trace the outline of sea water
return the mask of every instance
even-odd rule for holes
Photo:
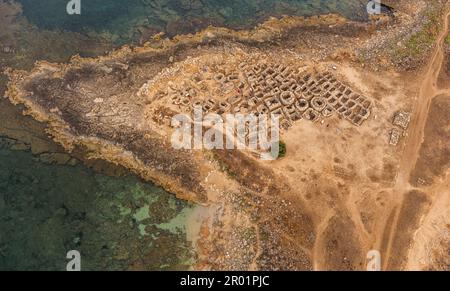
[[[164,31],[170,36],[197,31],[209,25],[222,26],[238,29],[249,28],[271,16],[294,15],[307,16],[330,13],[338,13],[354,20],[362,20],[367,18],[366,6],[369,1],[363,0],[209,0],[80,0],[81,8],[81,15],[69,15],[66,11],[67,0],[21,0],[25,16],[38,27],[53,30],[66,30],[86,33],[90,32],[108,34],[121,43],[133,40],[143,31],[158,32]]]

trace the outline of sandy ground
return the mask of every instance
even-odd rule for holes
[[[421,146],[427,146],[424,142],[424,136],[429,137],[423,133],[426,128],[427,118],[431,123],[433,118],[448,118],[448,113],[444,111],[439,114],[431,114],[429,115],[431,104],[438,93],[440,88],[437,87],[438,80],[445,58],[444,41],[448,34],[449,17],[450,13],[447,13],[444,18],[443,29],[437,40],[437,45],[427,69],[422,82],[418,99],[416,102],[406,147],[404,152],[402,161],[400,162],[399,175],[394,190],[399,192],[406,189],[411,188],[410,183],[417,184],[417,181],[411,181],[410,176],[415,166],[421,166],[417,162],[419,158]],[[403,212],[408,212],[407,206],[409,202],[407,197],[404,202],[401,195],[399,198],[404,205],[397,213],[397,228],[391,228],[390,240],[387,245],[386,252],[387,258],[391,258],[391,254],[393,247],[398,239],[405,239],[405,235],[401,232],[404,222],[412,219],[413,224],[420,220],[422,215],[428,211],[419,208],[417,212],[409,214]],[[395,262],[399,260],[397,258],[391,265],[391,259],[388,259],[385,266],[389,268],[395,269],[404,267],[404,263]],[[443,124],[438,124],[438,128],[431,126],[427,127],[428,131],[436,130],[448,121],[444,121]],[[441,193],[427,193],[431,196],[439,195]],[[444,148],[440,149],[445,153],[449,150]],[[410,245],[410,243],[402,246],[400,247],[404,248]],[[399,246],[397,246],[394,252],[398,251]],[[440,155],[439,152],[434,155]],[[410,217],[413,214],[415,218]],[[395,219],[392,223],[396,223]],[[422,202],[416,201],[420,204]]]

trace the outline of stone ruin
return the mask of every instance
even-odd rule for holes
[[[394,114],[393,122],[393,125],[401,127],[404,130],[406,130],[409,125],[411,118],[410,113],[401,111],[400,111]]]
[[[244,61],[234,68],[230,69],[218,67],[215,71],[207,67],[202,69],[202,73],[194,73],[190,78],[169,87],[165,93],[173,105],[185,112],[190,112],[196,106],[201,106],[205,114],[214,112],[219,114],[232,113],[279,114],[282,128],[287,129],[296,121],[303,119],[314,122],[337,114],[358,127],[371,115],[372,101],[366,97],[353,91],[350,87],[341,82],[329,71],[318,73],[309,73],[290,65]]]
[[[397,146],[399,142],[401,137],[403,136],[404,132],[408,127],[411,119],[411,114],[407,112],[401,111],[397,111],[394,115],[392,122],[394,126],[397,126],[391,130],[389,144],[395,146]]]
[[[395,146],[397,146],[403,133],[402,131],[396,128],[391,129],[390,138],[389,144]]]

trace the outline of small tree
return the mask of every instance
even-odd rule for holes
[[[279,141],[279,151],[278,158],[283,158],[286,154],[286,145],[283,141]]]

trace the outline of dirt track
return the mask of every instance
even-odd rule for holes
[[[387,242],[387,247],[384,256],[385,260],[383,265],[384,269],[392,269],[392,246],[398,232],[399,222],[402,206],[404,203],[406,193],[413,188],[410,183],[410,176],[415,166],[419,156],[419,152],[424,139],[424,129],[427,121],[430,108],[433,98],[439,95],[443,92],[438,87],[438,80],[443,64],[445,56],[444,44],[445,39],[449,32],[449,22],[450,12],[447,12],[444,18],[443,29],[436,42],[436,47],[423,79],[420,91],[413,112],[409,131],[401,161],[400,162],[399,171],[393,191],[394,197],[398,197],[398,206],[395,211],[395,216],[391,224],[385,226],[386,229],[390,229],[388,238],[383,239]]]

